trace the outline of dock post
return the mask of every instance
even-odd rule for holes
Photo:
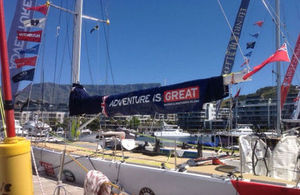
[[[200,135],[200,139],[198,139],[197,144],[197,156],[199,157],[203,157],[202,142],[202,135]]]

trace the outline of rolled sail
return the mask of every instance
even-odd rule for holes
[[[69,100],[69,105],[70,115],[91,114],[102,112],[107,116],[121,115],[148,114],[162,113],[163,114],[183,112],[200,111],[204,103],[214,101],[226,97],[228,94],[228,88],[223,83],[223,77],[221,76],[206,79],[202,79],[161,87],[148,89],[115,95],[107,96],[89,96],[82,86],[77,84],[73,85]]]

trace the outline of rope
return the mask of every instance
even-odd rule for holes
[[[89,170],[85,167],[77,160],[71,156],[67,151],[66,153],[69,158],[70,158],[80,167],[87,173]]]
[[[84,166],[77,160],[71,156],[67,151],[66,153],[69,158],[70,158],[80,167],[87,173],[89,170]],[[116,185],[110,182],[105,182],[105,184],[107,184],[112,185],[110,186],[117,188],[115,189],[120,189],[119,186]]]
[[[2,92],[0,89],[0,109],[2,121],[2,125],[4,132],[4,137],[7,137],[6,128],[5,121],[4,123],[5,119],[5,112],[3,102],[2,96]]]
[[[39,175],[36,163],[34,155],[32,148],[31,146],[31,151],[33,163],[34,165],[35,171],[37,175],[38,180],[40,188],[42,192],[42,195],[44,195],[45,194],[43,188]]]

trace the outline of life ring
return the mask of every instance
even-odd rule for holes
[[[69,170],[64,170],[63,172],[65,180],[69,182],[70,182],[74,183],[76,180],[75,175]]]
[[[147,187],[144,187],[140,190],[139,195],[155,195],[155,194],[152,189],[151,189]]]

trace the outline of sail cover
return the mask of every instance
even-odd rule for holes
[[[78,84],[74,84],[69,99],[69,105],[70,115],[89,114],[94,114],[102,112],[107,116],[122,115],[145,114],[151,114],[160,113],[165,114],[172,113],[196,111],[200,111],[204,103],[209,102],[223,98],[227,96],[228,88],[223,83],[223,77],[221,76],[205,79],[195,80],[177,84],[155,88],[148,89],[115,95],[105,96],[89,96],[88,94],[82,86]]]

